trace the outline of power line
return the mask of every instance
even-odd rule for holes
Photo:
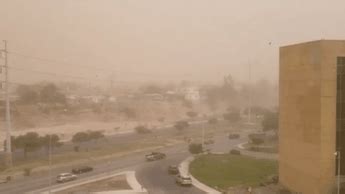
[[[39,74],[50,75],[58,77],[63,77],[77,79],[86,80],[90,81],[90,78],[78,76],[64,74],[60,74],[49,72],[37,70],[28,69],[24,68],[13,67],[9,67],[9,69],[20,71],[30,72],[32,73]],[[101,80],[96,80],[99,81]]]
[[[28,55],[12,51],[10,51],[7,53],[17,56],[34,60],[46,62],[51,63],[55,63],[60,65],[62,64],[70,67],[71,66],[77,66],[85,68],[89,68],[94,70],[109,71],[109,69],[101,68],[93,66],[87,65],[81,65],[79,64],[77,65],[73,63],[70,63],[68,62],[55,59],[52,59],[40,57]]]

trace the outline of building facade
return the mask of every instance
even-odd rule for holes
[[[282,47],[280,49],[280,74],[279,105],[280,112],[279,125],[279,170],[280,182],[285,186],[294,192],[305,194],[327,194],[332,192],[336,188],[337,174],[337,157],[335,153],[340,150],[342,156],[345,159],[344,133],[345,123],[345,82],[345,41],[326,40],[310,42]],[[342,168],[340,168],[341,174],[345,174],[345,165],[344,160],[340,160]]]

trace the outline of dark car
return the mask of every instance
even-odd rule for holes
[[[156,152],[152,152],[152,153],[145,155],[146,160],[149,161],[153,161],[162,159],[166,158],[166,155],[164,153]]]
[[[83,166],[79,167],[72,169],[72,173],[75,174],[80,174],[92,171],[94,169],[92,167],[86,166]]]
[[[175,175],[179,173],[178,167],[175,165],[170,165],[168,168],[168,173],[171,174]]]
[[[238,134],[229,134],[228,138],[229,136],[229,139],[236,139],[240,138],[240,135]]]

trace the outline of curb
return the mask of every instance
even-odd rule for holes
[[[247,144],[248,144],[248,142],[245,142],[241,143],[235,146],[238,147],[240,149],[246,150],[245,149],[244,145]]]
[[[135,172],[133,171],[122,171],[124,172],[114,173],[110,175],[107,173],[102,174],[80,180],[79,182],[75,182],[67,185],[57,185],[52,187],[51,192],[52,193],[58,192],[78,186],[98,181],[117,176],[122,175],[126,175],[126,180],[129,185],[132,189],[133,190],[115,190],[104,192],[94,192],[97,193],[112,193],[116,194],[116,193],[120,194],[125,193],[131,194],[129,193],[139,193],[146,194],[148,193],[146,189],[141,185],[140,185],[135,176]],[[27,194],[35,194],[39,193],[42,194],[46,194],[50,193],[48,188],[44,188],[42,189],[37,190],[29,192],[25,193]]]
[[[189,169],[189,165],[195,158],[194,156],[190,156],[180,163],[179,168],[180,173],[182,174],[189,175],[191,177],[192,181],[192,185],[201,190],[209,194],[220,194],[222,193],[204,184],[199,181],[194,177],[190,174]]]

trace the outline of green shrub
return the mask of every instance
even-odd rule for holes
[[[198,154],[203,152],[203,149],[202,144],[199,144],[193,143],[189,145],[189,152],[192,154]]]
[[[135,131],[139,134],[146,134],[151,133],[153,132],[146,127],[141,125],[139,127],[138,125],[135,129]]]
[[[241,152],[238,150],[232,149],[229,153],[233,155],[241,155]]]

